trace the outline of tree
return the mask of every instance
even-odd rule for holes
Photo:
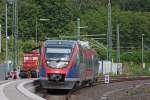
[[[65,28],[68,23],[72,20],[73,20],[73,15],[70,11],[66,4],[66,0],[44,0],[46,1],[40,0],[25,0],[27,1],[22,0],[20,1],[19,16],[19,25],[20,33],[22,33],[30,36],[35,37],[35,28],[36,18],[38,22],[38,37],[43,37],[40,39],[47,37],[58,37],[60,33],[61,34],[62,34],[66,32],[66,28]],[[45,22],[43,22],[39,20],[41,18],[46,18],[50,19],[49,21]]]

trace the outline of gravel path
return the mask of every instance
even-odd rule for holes
[[[108,97],[110,96],[110,98],[114,98],[112,94],[113,93],[118,92],[118,91],[133,87],[137,87],[137,86],[142,84],[145,83],[150,83],[150,80],[138,80],[136,81],[130,81],[124,82],[112,83],[107,85],[103,84],[96,86],[83,89],[79,91],[71,96],[70,100],[106,100],[105,96],[109,96]],[[141,98],[140,100],[142,100]]]

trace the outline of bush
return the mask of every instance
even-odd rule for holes
[[[150,75],[150,70],[149,72],[150,67],[150,65],[149,67],[150,63],[146,64],[146,67],[143,69],[141,65],[142,64],[139,64],[131,62],[132,63],[124,63],[123,66],[123,75],[136,75],[140,76],[145,75]]]

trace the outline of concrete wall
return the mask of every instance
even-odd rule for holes
[[[110,61],[99,61],[99,74],[106,74],[110,73],[115,74],[121,74],[122,72],[122,63],[113,63]]]

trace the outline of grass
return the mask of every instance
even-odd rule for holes
[[[150,67],[150,64],[146,64],[146,67],[143,69],[140,64],[130,63],[132,64],[123,64],[123,75],[126,75],[124,76],[129,75],[135,75],[139,76],[146,75],[150,75],[150,69],[149,71]]]
[[[129,96],[133,96],[137,94],[136,91],[130,90],[132,91],[128,91],[127,94]]]

